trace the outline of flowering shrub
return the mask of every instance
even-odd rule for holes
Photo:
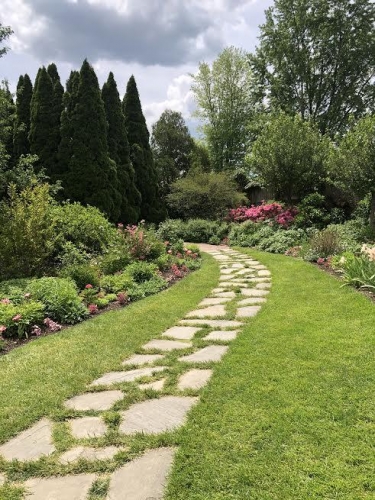
[[[271,203],[263,203],[262,205],[258,206],[253,205],[250,207],[243,206],[235,209],[231,209],[227,218],[233,222],[244,222],[249,220],[253,222],[261,222],[268,221],[276,222],[279,226],[288,227],[293,223],[298,212],[297,208],[293,207],[289,208],[284,208],[280,203],[275,202]]]
[[[155,259],[164,253],[164,244],[156,236],[153,231],[145,229],[143,220],[137,225],[129,225],[124,228],[123,224],[118,224],[118,231],[124,242],[125,246],[128,250],[132,259],[137,260],[150,260]]]
[[[364,244],[361,249],[361,253],[367,256],[369,260],[375,262],[375,247],[371,247],[365,244]]]
[[[22,304],[14,304],[10,301],[7,301],[3,299],[0,304],[0,334],[4,337],[11,337],[18,336],[19,338],[28,337],[31,330],[31,325],[37,324],[42,322],[44,314],[44,307],[41,302],[28,300],[28,301]]]
[[[88,306],[88,310],[90,314],[90,315],[94,315],[98,313],[98,306],[95,304],[91,304]]]
[[[129,300],[127,294],[122,292],[121,292],[117,294],[117,299],[120,305],[125,305],[128,301]]]
[[[48,317],[46,318],[45,318],[43,322],[46,327],[50,332],[54,332],[59,331],[62,329],[62,326],[58,323],[52,320],[52,319]]]

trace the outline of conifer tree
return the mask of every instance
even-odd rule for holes
[[[108,126],[107,133],[108,147],[110,158],[115,161],[117,167],[118,189],[121,196],[121,210],[119,220],[125,223],[134,223],[138,222],[140,215],[141,196],[135,184],[135,173],[130,158],[130,152],[125,123],[125,118],[123,114],[120,97],[117,89],[117,85],[112,71],[102,89],[102,96],[105,108]]]
[[[78,89],[76,75],[72,75],[68,87],[70,97],[68,101],[69,113],[66,107],[63,115],[62,138],[60,152],[60,161],[65,161],[66,172],[63,177],[63,186],[65,190],[65,195],[72,200],[95,206],[104,212],[112,221],[117,221],[120,211],[121,198],[116,188],[118,182],[115,162],[109,158],[107,140],[107,126],[104,107],[96,74],[86,59],[80,69]]]
[[[14,158],[18,159],[22,155],[30,154],[30,146],[28,137],[30,130],[30,111],[33,88],[32,83],[29,76],[26,74],[20,76],[17,86],[16,101],[16,117],[13,141]]]
[[[50,112],[50,132],[49,136],[51,151],[53,151],[53,155],[48,163],[44,165],[49,176],[55,180],[58,180],[58,150],[61,138],[61,134],[60,130],[61,126],[61,116],[63,108],[63,101],[64,89],[60,80],[56,65],[53,63],[47,67],[47,72],[51,79],[53,87],[53,95],[52,106]]]
[[[137,87],[134,77],[132,75],[128,82],[125,97],[124,96],[123,106],[132,161],[135,172],[136,180],[136,185],[142,196],[141,209],[141,218],[149,222],[160,222],[165,216],[165,209],[159,195],[157,174],[149,141],[149,134],[143,113]]]

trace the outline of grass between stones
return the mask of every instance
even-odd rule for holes
[[[133,437],[120,435],[118,431],[120,412],[135,402],[158,396],[154,390],[141,391],[136,384],[114,384],[110,389],[124,389],[125,399],[116,403],[113,410],[103,413],[109,431],[104,438],[73,441],[66,421],[73,417],[103,414],[99,412],[79,412],[65,408],[62,403],[71,397],[88,391],[87,385],[105,372],[131,368],[121,366],[122,361],[140,351],[142,345],[174,325],[201,301],[217,283],[219,270],[213,258],[205,255],[202,268],[167,290],[136,303],[122,310],[109,312],[66,330],[60,334],[40,339],[14,351],[0,359],[0,444],[29,427],[44,415],[54,421],[54,443],[59,453],[77,445],[109,446],[116,445],[124,449],[114,460],[90,462],[83,460],[67,465],[60,465],[56,454],[28,463],[0,461],[0,472],[6,472],[8,479],[17,483],[30,477],[87,472],[96,472],[99,476],[91,491],[90,500],[105,498],[108,482],[106,474],[137,455],[147,447],[175,445],[178,433]],[[182,351],[168,353],[165,359],[156,364],[167,366],[167,371],[156,374],[153,380],[167,377],[166,388],[178,377],[178,371],[184,371],[183,367],[177,368],[169,367],[175,358],[195,350],[191,348]],[[21,490],[8,485],[0,488],[0,498],[15,500],[22,497]],[[197,395],[199,391],[185,391],[186,395]],[[94,391],[102,389],[93,387],[88,390]],[[205,335],[203,331],[198,339]]]
[[[375,494],[374,456],[375,434],[375,407],[374,403],[375,381],[375,307],[368,299],[349,288],[341,288],[340,282],[312,265],[285,257],[240,249],[266,265],[272,273],[272,289],[259,314],[248,322],[224,359],[216,368],[210,384],[202,394],[200,404],[192,409],[187,426],[181,430],[180,444],[166,495],[166,500],[216,500],[244,499],[256,500],[371,499]]]

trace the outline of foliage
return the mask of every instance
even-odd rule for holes
[[[86,316],[86,310],[77,294],[77,288],[72,280],[64,278],[47,277],[34,280],[28,285],[27,290],[34,299],[38,300],[44,304],[46,315],[59,322],[73,324],[82,321]]]
[[[167,287],[167,283],[162,277],[158,276],[153,276],[150,280],[137,284],[135,284],[127,289],[127,294],[130,300],[133,301],[139,300],[146,297],[157,293]]]
[[[310,249],[309,255],[314,256],[318,258],[326,258],[339,253],[344,250],[340,235],[336,228],[331,226],[323,230],[316,233],[311,239],[309,243]],[[311,260],[316,260],[315,258]]]
[[[158,188],[158,180],[151,149],[149,142],[149,134],[143,113],[137,87],[134,77],[132,75],[128,82],[126,92],[123,103],[123,108],[128,137],[130,148],[130,155],[135,172],[136,185],[141,195],[141,205],[140,218],[148,222],[159,222],[165,218],[165,209],[159,195]]]
[[[0,25],[0,43],[1,43],[5,40],[13,33],[12,29],[8,26],[4,26],[1,22]],[[7,47],[1,47],[0,50],[0,58],[7,53],[8,49]]]
[[[369,115],[358,122],[345,136],[337,148],[332,148],[329,160],[331,178],[340,187],[345,190],[351,190],[358,196],[363,197],[370,193],[371,198],[370,211],[370,224],[375,230],[375,150],[374,146],[375,134],[375,116]]]
[[[202,127],[209,150],[212,166],[217,171],[228,170],[232,171],[242,166],[249,143],[248,124],[254,111],[253,96],[253,81],[252,74],[248,61],[248,56],[243,50],[233,47],[229,47],[224,49],[213,63],[211,68],[206,62],[200,63],[198,73],[194,75],[192,89],[197,105],[196,115],[203,123]]]
[[[176,243],[179,239],[195,243],[208,243],[211,237],[217,237],[220,241],[226,237],[228,233],[228,224],[204,219],[191,219],[184,221],[177,219],[168,219],[159,225],[158,234],[160,238],[171,243]]]
[[[130,287],[134,285],[133,281],[129,275],[125,273],[119,273],[121,274],[109,275],[103,276],[100,281],[100,288],[107,292],[116,294],[120,292],[126,292]]]
[[[13,132],[15,116],[15,106],[13,100],[13,96],[9,88],[8,80],[2,80],[0,87],[0,170],[3,170],[12,158],[13,150]]]
[[[370,259],[367,255],[360,255],[362,256],[344,259],[342,266],[344,272],[343,277],[346,285],[350,285],[357,288],[368,289],[372,291],[375,291],[375,261]]]
[[[151,145],[153,153],[160,186],[161,194],[164,198],[170,192],[170,185],[178,179],[185,176],[190,168],[194,142],[185,123],[181,113],[167,109],[162,114],[158,121],[152,127]]]
[[[295,222],[297,226],[302,227],[315,227],[321,229],[327,225],[330,221],[330,215],[328,211],[325,206],[325,198],[322,194],[316,193],[312,193],[301,200],[298,206],[298,213]]]
[[[58,257],[57,259],[62,268],[77,265],[87,264],[91,257],[86,251],[81,249],[76,246],[70,241],[65,241],[59,245]]]
[[[325,173],[325,160],[328,154],[329,141],[321,135],[309,122],[305,122],[298,116],[292,117],[282,114],[272,117],[254,144],[249,159],[249,164],[253,174],[253,182],[271,189],[275,194],[276,198],[291,204],[293,199],[300,199],[315,191],[321,186]]]
[[[236,209],[232,209],[229,211],[228,220],[235,222],[243,222],[247,220],[250,220],[254,222],[272,221],[281,226],[286,227],[293,223],[298,212],[295,207],[285,208],[279,203],[275,202],[269,203],[263,202],[262,205],[257,206],[253,205],[250,207],[243,206]]]
[[[244,196],[238,192],[235,182],[231,179],[227,173],[223,172],[214,173],[192,172],[184,178],[176,181],[171,187],[171,192],[167,197],[167,203],[170,210],[174,217],[185,219],[202,217],[203,216],[208,219],[215,219],[222,218],[230,207],[239,206],[244,200]]]
[[[114,77],[112,71],[108,77],[107,82],[103,85],[102,92],[102,96],[108,125],[107,134],[108,149],[110,158],[116,163],[118,184],[117,188],[120,196],[118,203],[120,207],[118,220],[124,223],[134,223],[138,222],[140,215],[141,195],[136,186],[135,181],[135,173],[130,158],[130,150],[121,102]]]
[[[127,265],[131,262],[131,256],[128,250],[125,245],[118,245],[110,248],[109,252],[102,256],[99,261],[99,266],[103,274],[114,274],[123,271]]]
[[[76,265],[77,264],[68,266],[62,269],[59,274],[61,278],[69,278],[74,281],[79,290],[83,290],[88,283],[94,286],[99,286],[100,281],[99,276],[99,269],[95,266],[87,264]]]
[[[20,75],[17,87],[16,112],[16,116],[14,128],[13,146],[15,158],[19,158],[22,155],[26,155],[30,153],[30,145],[28,137],[30,129],[30,111],[33,88],[32,83],[28,74]]]
[[[261,27],[260,44],[251,60],[253,70],[262,91],[259,98],[266,98],[272,110],[282,110],[291,114],[298,113],[301,118],[314,121],[323,134],[327,133],[332,136],[337,132],[345,131],[351,114],[358,118],[369,109],[373,108],[375,95],[373,78],[375,45],[373,30],[375,15],[375,4],[370,0],[276,0],[275,5],[266,10],[266,22]]]
[[[32,326],[35,325],[41,324],[44,316],[44,306],[40,301],[30,300],[25,300],[17,304],[13,304],[12,301],[7,302],[5,299],[0,300],[0,336],[7,337],[11,337],[18,336],[19,338],[28,337]]]
[[[368,225],[364,225],[361,221],[357,220],[351,220],[346,222],[343,224],[332,224],[326,227],[335,231],[336,231],[339,236],[342,247],[345,250],[354,252],[359,251],[363,243],[373,241],[374,237],[374,233],[371,230]]]
[[[56,244],[56,234],[55,223],[51,213],[52,202],[47,183],[33,187],[29,187],[18,193],[14,185],[10,185],[9,200],[1,202],[0,211],[0,274],[3,278],[14,277],[26,277],[41,274],[48,266]]]
[[[127,276],[130,276],[132,280],[136,283],[142,283],[148,281],[154,277],[155,277],[158,269],[156,264],[152,263],[142,262],[134,262],[127,267],[125,272]]]
[[[43,169],[36,172],[35,167],[38,162],[38,157],[34,155],[27,155],[25,156],[21,156],[10,169],[10,162],[6,162],[3,166],[0,160],[0,198],[7,197],[7,190],[9,185],[13,184],[18,192],[27,188],[31,188],[39,184],[46,183],[48,180]],[[50,186],[51,195],[58,191],[59,185]]]
[[[137,260],[152,260],[157,258],[164,253],[165,249],[164,245],[157,236],[152,228],[146,229],[143,221],[138,225],[128,225],[125,229],[121,223],[118,229],[121,238],[126,250],[130,253],[131,258]]]

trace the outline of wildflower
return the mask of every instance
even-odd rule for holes
[[[92,289],[93,287],[93,285],[89,284],[88,283],[85,287],[85,289]]]
[[[4,333],[7,329],[8,328],[4,325],[0,325],[0,334]]]
[[[90,304],[88,307],[89,312],[92,316],[93,315],[98,313],[98,306],[95,304]]]
[[[21,320],[22,316],[21,314],[19,314],[15,315],[12,319],[13,321],[17,322]]]
[[[325,261],[325,259],[323,258],[318,258],[317,263],[319,265],[324,265]]]
[[[39,336],[43,333],[42,332],[41,328],[37,325],[33,325],[31,331],[32,335]]]
[[[61,330],[62,328],[62,326],[56,322],[55,322],[50,318],[46,317],[43,322],[46,326],[51,332],[55,332]]]
[[[5,298],[1,300],[0,299],[0,303],[5,304],[11,304],[11,302],[9,298]]]

